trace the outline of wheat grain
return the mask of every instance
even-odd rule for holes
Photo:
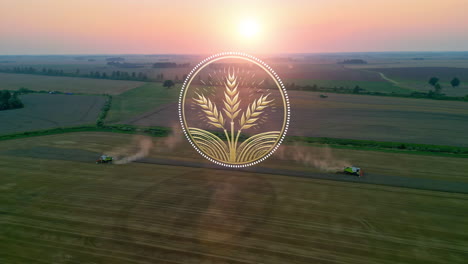
[[[240,129],[241,130],[250,128],[256,125],[256,123],[255,123],[259,118],[265,108],[269,106],[270,103],[274,101],[275,100],[272,100],[268,101],[267,99],[270,94],[269,94],[265,96],[262,95],[259,99],[255,101],[255,100],[248,106],[246,111],[241,115],[241,120],[239,121]]]
[[[239,100],[239,94],[238,90],[237,77],[236,78],[233,72],[232,76],[229,69],[228,77],[227,75],[225,86],[225,94],[224,92],[225,97],[224,104],[225,108],[222,110],[227,114],[225,115],[231,119],[232,122],[236,117],[237,117],[240,111],[239,107],[240,105],[241,100]]]
[[[221,112],[218,111],[216,105],[212,103],[210,99],[205,97],[202,93],[201,95],[197,93],[198,99],[194,98],[193,99],[203,110],[206,115],[207,119],[209,120],[208,123],[216,127],[224,129],[224,123],[225,121],[223,116]]]

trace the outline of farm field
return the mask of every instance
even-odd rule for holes
[[[294,83],[297,85],[304,86],[309,85],[311,86],[316,85],[319,87],[332,88],[336,87],[337,88],[343,87],[349,89],[353,89],[356,85],[366,90],[366,92],[396,93],[399,94],[409,94],[415,91],[410,89],[400,87],[389,82],[385,81],[357,81],[335,80],[327,80],[305,79],[286,79],[282,82],[287,83]]]
[[[291,102],[291,125],[287,135],[319,137],[343,138],[369,140],[427,144],[462,146],[468,146],[468,115],[467,102],[443,101],[375,96],[340,94],[327,94],[329,98],[319,98],[320,93],[300,91],[288,91]],[[144,126],[172,126],[174,120],[178,120],[177,111],[177,105],[175,101],[166,107],[156,107],[149,111],[136,117],[125,120],[121,123]]]
[[[142,86],[113,97],[112,106],[107,117],[106,122],[111,123],[119,122],[143,113],[161,105],[173,102],[177,100],[180,89],[178,86],[173,87],[170,89],[163,87],[161,83],[148,83]]]
[[[372,70],[382,72],[390,77],[394,78],[403,79],[415,80],[419,81],[426,82],[433,76],[438,77],[442,81],[449,82],[452,78],[457,77],[462,80],[464,79],[468,80],[468,68],[441,67],[405,67],[401,68],[377,68]]]
[[[134,163],[123,165],[95,165],[91,156],[89,161],[77,159],[49,158],[4,155],[7,150],[42,147],[74,149],[79,156],[101,152],[117,146],[125,146],[130,142],[128,135],[103,133],[77,133],[4,141],[0,142],[0,165],[2,169],[0,200],[0,259],[2,263],[159,263],[381,263],[463,263],[467,252],[468,203],[466,194],[440,192],[321,180],[242,172]],[[183,140],[180,147],[182,152],[188,144]],[[151,156],[164,155],[156,151]]]
[[[369,92],[376,92],[406,94],[416,91],[426,92],[433,88],[427,84],[427,80],[433,76],[439,77],[444,93],[449,96],[464,96],[468,94],[468,86],[464,80],[468,73],[468,63],[463,60],[446,60],[437,56],[432,59],[416,61],[406,57],[384,57],[373,54],[370,58],[371,63],[363,65],[345,65],[335,64],[339,57],[321,64],[314,60],[281,62],[272,61],[271,64],[280,75],[285,83],[294,83],[300,85],[317,85],[323,87],[338,87],[353,88],[357,85]],[[106,65],[106,56],[89,56],[97,61],[88,62],[85,55],[83,60],[70,57],[34,57],[36,61],[26,56],[13,63],[4,63],[3,67],[8,67],[29,65],[38,69],[47,68],[58,70],[63,70],[67,73],[74,73],[77,69],[84,73],[97,71],[110,74],[114,71],[139,72],[145,73],[152,80],[156,79],[158,75],[162,73],[165,79],[175,79],[182,80],[184,75],[188,73],[191,67],[177,68],[152,68],[152,62],[157,62],[163,58],[147,56],[124,56],[127,62],[134,63],[146,63],[140,68],[123,68]],[[185,57],[173,56],[170,60],[179,63],[190,63],[194,66],[200,57]],[[459,88],[452,89],[449,82],[454,76],[463,80]],[[104,87],[105,93],[117,94],[129,89],[121,82],[115,91],[107,91]],[[102,93],[102,91],[96,92],[95,85],[84,84],[91,87],[86,93]],[[116,82],[111,80],[101,80],[93,79],[86,82],[99,81]],[[33,75],[31,77],[56,78],[52,76],[42,76]],[[41,86],[40,90],[46,90],[49,88]],[[13,88],[16,89],[16,82],[12,82]],[[64,78],[77,79],[70,77],[60,77]],[[63,90],[60,86],[57,90]]]
[[[358,69],[353,69],[347,68],[342,65],[332,64],[307,64],[296,62],[297,63],[281,64],[274,65],[275,71],[279,72],[281,77],[287,79],[302,79],[307,80],[311,79],[324,80],[359,81],[386,82],[377,73],[369,71],[365,71]]]
[[[49,94],[27,94],[20,97],[26,107],[18,109],[0,111],[0,134],[10,134],[20,132],[53,128],[58,127],[64,127],[88,124],[94,124],[107,98],[100,96],[74,95]]]
[[[144,84],[143,82],[132,81],[110,80],[84,78],[68,77],[48,76],[24,74],[0,73],[0,90],[6,89],[7,90],[17,90],[22,87],[36,91],[53,91],[90,94],[119,94],[128,90],[135,88]]]
[[[292,118],[291,133],[294,135],[362,139],[385,141],[462,146],[468,146],[468,137],[465,132],[468,128],[467,102],[440,101],[389,97],[328,94],[330,96],[325,99],[319,98],[318,93],[312,93],[291,91],[290,96],[292,103],[292,112],[296,117]]]
[[[26,66],[35,68],[39,70],[44,69],[62,70],[66,73],[74,73],[78,70],[82,73],[96,72],[105,73],[109,75],[114,71],[127,72],[130,74],[133,72],[139,73],[140,72],[144,73],[151,79],[155,79],[159,73],[163,73],[166,79],[174,79],[177,74],[180,79],[191,70],[191,67],[175,68],[153,68],[151,64],[158,62],[164,62],[169,61],[179,63],[190,63],[194,65],[203,58],[196,56],[168,55],[121,55],[117,56],[109,55],[85,56],[87,55],[80,56],[60,55],[58,56],[22,56],[18,57],[14,56],[0,56],[0,69],[5,68],[22,67]],[[126,68],[107,65],[107,58],[118,57],[124,58],[126,63],[137,63],[139,66],[135,68]],[[2,59],[10,62],[8,63],[2,63]]]
[[[272,157],[261,163],[260,167],[265,167],[286,170],[299,170],[313,173],[328,172],[333,172],[351,164],[355,164],[365,168],[365,173],[413,178],[443,180],[453,182],[468,182],[468,176],[465,172],[468,168],[467,158],[462,158],[420,155],[401,153],[390,153],[386,152],[332,148],[323,145],[291,144],[281,145],[279,150]],[[64,134],[43,136],[12,140],[0,141],[1,150],[0,155],[22,158],[30,158],[57,159],[82,162],[94,162],[98,155],[105,153],[115,155],[125,150],[131,153],[135,148],[135,141],[139,136],[126,134],[102,132],[78,132]],[[210,162],[201,157],[189,144],[181,133],[165,138],[150,138],[154,143],[154,147],[148,154],[148,158],[166,158],[176,160],[190,161],[210,164]],[[58,156],[53,152],[54,148],[77,150],[64,157]],[[325,166],[318,168],[314,163],[315,159]],[[453,170],[454,166],[460,170]],[[431,170],[426,169],[431,166]]]
[[[468,68],[440,67],[407,67],[403,68],[376,68],[371,70],[385,74],[389,78],[396,81],[400,87],[406,87],[426,92],[435,89],[427,83],[431,77],[436,77],[440,79],[439,83],[441,84],[443,88],[442,92],[450,96],[463,96],[468,95]],[[455,77],[459,78],[461,81],[460,87],[452,88],[450,82]]]
[[[408,89],[415,89],[416,91],[425,92],[429,92],[430,90],[434,90],[434,88],[427,83],[427,82],[403,79],[392,79],[396,82],[397,82],[399,87],[408,87]],[[463,83],[459,86],[453,89],[449,82],[447,82],[439,81],[439,83],[442,87],[442,93],[448,96],[453,96],[464,97],[468,95],[468,87],[467,83],[463,84]]]

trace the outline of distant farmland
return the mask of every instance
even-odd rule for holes
[[[385,81],[363,81],[329,80],[305,79],[284,79],[283,82],[289,84],[293,83],[300,86],[310,86],[317,85],[318,87],[331,88],[341,88],[352,89],[357,86],[358,86],[368,92],[392,93],[393,92],[399,94],[410,94],[413,90],[402,88],[389,82]]]
[[[394,81],[399,87],[422,91],[426,92],[430,90],[435,90],[432,86],[428,84],[428,80],[432,77],[436,77],[440,79],[439,82],[442,86],[442,93],[451,96],[463,96],[468,95],[468,68],[440,67],[404,67],[400,68],[380,68],[370,69],[370,70],[384,74],[388,78]],[[450,82],[454,77],[460,78],[461,82],[460,86],[452,89]]]
[[[105,103],[106,98],[102,96],[90,96],[47,94],[29,94],[20,97],[26,108],[0,111],[0,134],[7,134],[27,131],[79,125],[86,124],[91,124],[95,122],[103,104]]]
[[[391,78],[413,80],[422,81],[427,82],[430,78],[434,76],[440,78],[441,81],[449,82],[453,77],[457,77],[462,80],[464,79],[468,81],[468,68],[437,67],[405,67],[401,68],[376,68],[371,70],[381,72],[383,73]]]
[[[317,64],[304,64],[295,63],[288,65],[274,65],[275,71],[279,72],[281,78],[290,79],[306,79],[329,80],[356,81],[366,81],[385,82],[378,73],[374,72],[366,71],[362,70],[345,68],[343,65]]]
[[[393,93],[404,94],[410,94],[411,90],[397,86],[381,77],[381,75],[376,71],[371,71],[363,69],[357,69],[347,68],[342,65],[324,64],[291,64],[289,68],[284,65],[277,65],[275,69],[283,80],[284,83],[289,84],[293,83],[302,86],[311,85],[309,86],[317,85],[318,87],[331,88],[342,88],[353,89],[356,85],[364,89],[369,92]]]
[[[324,99],[318,96],[322,93],[297,91],[289,91],[291,102],[291,126],[287,135],[358,139],[428,144],[463,146],[468,146],[468,102],[442,101],[375,96],[339,94],[328,94],[329,97]],[[145,126],[171,126],[172,122],[178,119],[176,102],[163,108],[157,106],[151,111],[122,123]]]
[[[145,83],[142,82],[114,80],[92,79],[85,78],[67,77],[46,76],[26,74],[18,74],[0,73],[0,90],[6,89],[9,90],[17,90],[22,87],[36,91],[54,91],[78,93],[101,94],[119,94],[130,89],[137,87]]]
[[[180,90],[177,86],[170,89],[164,88],[161,83],[148,83],[135,89],[130,90],[119,95],[113,97],[112,106],[105,121],[109,123],[116,122],[120,122],[139,115],[162,105],[177,101],[176,100]],[[177,122],[176,118],[173,122]]]

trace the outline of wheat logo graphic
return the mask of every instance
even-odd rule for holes
[[[279,130],[268,131],[255,134],[253,131],[269,120],[268,112],[274,110],[277,99],[267,90],[248,94],[239,87],[248,87],[249,83],[243,78],[239,76],[239,69],[235,70],[233,66],[219,70],[220,75],[215,78],[210,75],[210,82],[219,92],[217,96],[205,89],[198,88],[189,97],[181,99],[182,104],[187,99],[194,105],[193,110],[199,113],[199,120],[192,125],[186,125],[185,113],[181,113],[181,121],[186,130],[186,134],[194,147],[205,156],[223,165],[228,164],[242,166],[255,162],[263,158],[278,146],[280,141],[284,137],[285,125]],[[285,103],[284,96],[280,100]],[[212,83],[217,79],[216,86]],[[186,95],[183,88],[182,94]],[[287,124],[285,118],[283,123]],[[202,80],[201,83],[207,84]],[[213,131],[211,128],[220,132]]]

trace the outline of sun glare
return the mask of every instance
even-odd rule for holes
[[[239,25],[239,31],[241,35],[247,38],[251,38],[258,34],[258,30],[259,32],[259,27],[258,23],[254,20],[250,19],[246,19],[246,20],[241,21]]]

